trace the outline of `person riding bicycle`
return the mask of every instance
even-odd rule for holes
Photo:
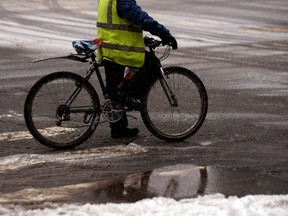
[[[97,32],[97,37],[102,41],[101,46],[97,50],[97,60],[103,64],[105,69],[107,94],[111,100],[116,100],[118,95],[118,86],[123,79],[125,68],[129,67],[137,70],[138,68],[143,67],[145,59],[145,51],[143,34],[143,30],[159,37],[164,45],[168,44],[174,49],[179,48],[176,39],[170,34],[169,30],[150,16],[138,6],[135,0],[99,0],[98,7]],[[111,133],[111,138],[129,137],[136,136],[139,132],[138,128],[129,128],[126,114],[124,114],[122,118],[117,123],[110,123]]]

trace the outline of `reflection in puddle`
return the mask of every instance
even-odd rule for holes
[[[134,174],[128,176],[122,181],[117,181],[110,185],[104,188],[100,188],[93,191],[93,203],[120,202],[134,202],[142,199],[156,197],[168,197],[176,199],[191,198],[195,197],[199,195],[208,194],[221,193],[227,196],[244,196],[250,194],[288,194],[288,182],[269,176],[258,174],[247,168],[240,168],[206,167],[199,167],[192,165],[176,165],[160,168],[155,170],[142,173]]]
[[[156,196],[168,197],[172,197],[177,199],[189,197],[193,197],[199,194],[204,194],[207,183],[207,169],[204,167],[197,167],[189,165],[176,165],[178,166],[165,167],[160,169],[154,170],[151,174],[148,184],[148,190]]]

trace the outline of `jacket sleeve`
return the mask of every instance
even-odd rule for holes
[[[152,34],[157,36],[161,38],[161,39],[166,38],[170,36],[170,34],[169,30],[155,20],[144,11],[142,10],[140,6],[138,6],[135,0],[117,0],[117,12],[119,17],[126,19],[132,23],[136,25],[141,27],[143,31],[148,31]]]

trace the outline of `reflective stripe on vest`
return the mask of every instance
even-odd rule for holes
[[[126,31],[142,33],[142,30],[137,27],[133,25],[129,25],[115,24],[109,24],[97,22],[97,27],[100,28],[108,29],[113,30],[122,30]]]
[[[116,8],[117,0],[99,0],[98,9],[98,20],[97,24],[98,38],[101,38],[103,40],[102,47],[97,50],[98,61],[105,59],[111,60],[117,63],[122,65],[136,67],[140,67],[144,64],[145,52],[143,36],[141,28],[131,23],[126,20],[119,17]]]
[[[102,42],[101,46],[106,48],[118,50],[121,50],[129,52],[138,52],[143,53],[143,48],[135,47],[127,46],[116,44],[114,44]]]

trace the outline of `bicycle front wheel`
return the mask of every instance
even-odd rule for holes
[[[206,116],[208,105],[208,99],[206,90],[203,84],[196,74],[189,70],[181,67],[169,67],[164,69],[167,82],[172,95],[166,90],[163,89],[167,86],[161,77],[154,82],[150,87],[144,99],[144,108],[141,112],[143,121],[149,131],[158,138],[168,141],[181,141],[196,133],[203,123]]]
[[[76,74],[69,72],[55,72],[40,79],[31,89],[27,96],[24,107],[24,116],[27,127],[35,139],[43,145],[57,149],[67,149],[79,145],[89,138],[96,128],[100,117],[100,105],[98,96],[91,84],[82,77]]]

